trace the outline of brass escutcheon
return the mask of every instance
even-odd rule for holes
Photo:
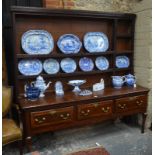
[[[56,112],[55,110],[51,110],[50,112],[49,110],[49,114],[53,115],[57,113]]]

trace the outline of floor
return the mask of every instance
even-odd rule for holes
[[[93,126],[89,126],[81,128],[71,129],[60,131],[53,134],[51,133],[47,133],[40,135],[37,136],[33,138],[33,149],[34,151],[38,151],[43,155],[60,155],[64,154],[81,149],[89,148],[94,147],[97,145],[100,145],[104,147],[110,154],[111,155],[152,155],[152,133],[149,129],[144,132],[146,133],[142,134],[141,135],[140,128],[137,126],[129,126],[123,123],[119,122],[113,124],[109,122],[108,123],[98,124]],[[16,146],[14,145],[10,145],[3,147],[2,151],[3,155],[18,155],[18,150]],[[26,148],[25,151],[24,149],[25,155],[30,155],[30,153],[26,153]]]

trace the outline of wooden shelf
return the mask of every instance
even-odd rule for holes
[[[133,54],[133,51],[131,50],[125,50],[123,51],[116,51],[116,55],[127,54]]]
[[[113,72],[113,69],[110,69],[102,71],[99,70],[87,72],[78,71],[73,73],[60,73],[51,75],[49,74],[39,74],[45,78],[53,78],[60,77],[58,78],[63,77],[77,76],[80,75],[88,75],[99,74],[109,72]],[[35,78],[40,75],[30,76],[18,75],[18,79],[30,79]]]
[[[119,40],[119,38],[122,39],[131,39],[132,37],[132,35],[128,34],[119,34],[116,36]]]
[[[47,55],[36,55],[22,54],[17,54],[17,58],[19,59],[28,58],[58,58],[73,57],[77,57],[92,56],[97,56],[106,55],[110,55],[114,53],[114,51],[108,51],[104,52],[94,53],[90,53],[86,52],[88,53],[84,53],[70,54],[63,54],[59,53],[61,54],[57,54],[53,53],[52,55],[52,53]]]
[[[125,71],[132,70],[132,68],[130,67],[126,68],[114,68],[114,71]]]

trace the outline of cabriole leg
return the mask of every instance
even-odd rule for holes
[[[145,123],[147,115],[146,113],[142,113],[142,122],[141,133],[144,133]]]

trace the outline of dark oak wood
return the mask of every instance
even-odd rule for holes
[[[134,31],[135,15],[133,14],[108,13],[88,11],[70,10],[55,10],[40,8],[12,7],[13,29],[14,60],[15,64],[14,66],[15,82],[15,95],[16,101],[19,105],[22,114],[22,118],[24,133],[24,139],[30,150],[32,147],[32,136],[49,131],[54,131],[97,123],[107,120],[113,120],[119,117],[142,113],[146,113],[148,89],[138,86],[136,88],[124,86],[120,89],[116,89],[112,87],[112,81],[111,76],[116,75],[125,75],[129,73],[134,74],[134,66],[133,62],[134,48]],[[49,58],[53,58],[60,62],[63,58],[70,57],[76,61],[78,67],[74,73],[67,74],[60,70],[56,75],[48,75],[43,70],[41,74],[46,82],[52,81],[52,85],[47,90],[44,98],[40,98],[36,101],[31,101],[24,97],[24,84],[34,81],[37,76],[22,76],[18,70],[18,62],[22,59],[33,59],[37,58],[43,62]],[[103,53],[88,53],[83,46],[78,54],[74,54],[66,55],[60,52],[56,44],[59,37],[66,33],[72,33],[77,35],[82,42],[84,34],[91,31],[99,31],[103,32],[108,36],[109,42],[109,50]],[[54,39],[54,49],[49,55],[29,55],[25,53],[21,47],[21,37],[24,32],[31,29],[44,29],[51,33]],[[101,91],[95,92],[91,95],[87,96],[79,96],[71,91],[73,88],[67,84],[69,80],[78,79],[85,79],[87,82],[80,87],[83,89],[92,89],[92,85],[98,82],[102,77],[105,82],[105,89]],[[82,72],[78,65],[79,59],[86,56],[91,58],[95,63],[95,59],[99,56],[105,56],[109,61],[109,68],[104,71],[100,71],[95,67],[93,71],[89,72]],[[117,55],[125,55],[129,57],[130,61],[130,67],[120,69],[115,66],[115,60]],[[59,80],[62,81],[65,92],[64,96],[56,96],[54,90],[54,83]],[[144,130],[145,118],[144,116],[143,119],[142,131]]]

